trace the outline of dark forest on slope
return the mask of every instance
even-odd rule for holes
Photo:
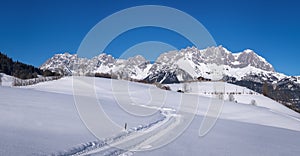
[[[48,70],[43,71],[38,68],[34,67],[35,66],[25,64],[18,61],[14,61],[6,55],[0,52],[0,73],[4,73],[21,79],[26,79],[37,78],[38,75],[47,76],[58,76],[58,74],[50,71]]]

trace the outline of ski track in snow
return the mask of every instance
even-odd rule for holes
[[[122,132],[113,137],[102,140],[93,141],[82,144],[64,151],[52,154],[50,155],[55,155],[59,156],[64,155],[78,156],[91,155],[103,155],[107,156],[122,155],[120,154],[127,155],[133,155],[134,151],[137,151],[153,147],[149,144],[160,138],[162,136],[166,134],[171,130],[179,123],[180,119],[180,115],[174,114],[175,110],[170,108],[158,108],[163,117],[155,121],[145,125],[141,125],[137,127],[131,128],[127,131]],[[149,107],[151,106],[140,105],[143,107]]]

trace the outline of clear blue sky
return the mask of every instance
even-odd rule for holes
[[[218,45],[222,45],[235,53],[248,48],[252,49],[265,58],[274,66],[277,71],[290,75],[300,75],[300,3],[295,0],[274,0],[270,1],[256,0],[218,0],[220,1],[208,0],[204,1],[198,0],[193,1],[159,0],[155,1],[145,0],[112,0],[108,1],[104,0],[95,1],[89,0],[20,0],[0,0],[0,51],[7,54],[15,60],[38,66],[56,53],[62,53],[67,51],[75,54],[82,39],[91,28],[102,19],[117,11],[130,7],[140,5],[162,5],[176,8],[189,14],[201,22],[211,34],[214,38]],[[173,42],[177,48],[183,48],[190,44],[179,36],[168,31],[150,28],[143,29],[129,32],[120,37],[119,42],[124,38],[122,46],[111,46],[105,51],[117,57],[126,49],[139,42],[156,39],[165,42]],[[177,40],[170,40],[170,38],[176,38]]]

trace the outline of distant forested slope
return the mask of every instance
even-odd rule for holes
[[[58,74],[50,71],[48,70],[43,71],[38,68],[34,67],[35,66],[25,64],[18,61],[13,61],[12,58],[11,58],[4,54],[0,52],[0,73],[4,73],[8,75],[9,75],[23,79],[37,78],[39,76],[37,75],[48,76],[58,76]]]

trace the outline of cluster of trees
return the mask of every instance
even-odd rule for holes
[[[105,73],[95,73],[94,77],[95,75],[95,77],[106,78],[112,79],[113,78],[111,74]]]
[[[200,77],[197,78],[198,81],[211,81],[211,79],[205,78],[200,76]]]
[[[24,86],[36,84],[42,82],[51,81],[53,80],[57,80],[61,78],[63,76],[50,76],[46,77],[42,77],[30,79],[23,80],[23,79],[14,78],[12,84],[14,86]]]
[[[18,61],[14,61],[6,55],[0,52],[0,73],[4,73],[21,79],[27,79],[36,78],[39,76],[37,75],[50,76],[60,76],[58,75],[60,74],[49,71],[50,70],[43,71],[31,65],[29,65],[22,63]]]
[[[265,82],[262,84],[262,94],[278,102],[295,111],[300,113],[300,102],[299,98],[300,92],[300,87],[295,87],[291,81],[290,83],[288,79],[287,81],[283,81],[279,86],[278,84],[274,86],[271,83]],[[289,86],[293,86],[296,88],[289,88]]]

